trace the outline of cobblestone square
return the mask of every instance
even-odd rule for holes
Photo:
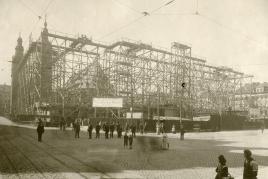
[[[161,150],[161,137],[154,134],[147,134],[143,136],[137,136],[134,140],[134,145],[132,150],[123,148],[123,140],[115,138],[111,139],[104,139],[103,133],[100,140],[94,138],[89,140],[86,132],[82,131],[79,139],[75,139],[72,130],[62,131],[51,128],[46,129],[42,143],[38,143],[35,128],[30,126],[25,126],[15,125],[1,118],[1,123],[6,125],[0,125],[0,154],[1,160],[0,164],[1,178],[109,178],[160,178],[205,179],[214,178],[215,174],[215,168],[217,164],[217,156],[221,154],[225,155],[230,173],[237,178],[241,178],[242,174],[243,158],[242,152],[245,148],[249,148],[253,151],[254,157],[258,162],[260,166],[259,173],[259,178],[264,179],[268,177],[267,137],[267,133],[261,134],[261,131],[243,131],[208,133],[186,133],[186,140],[180,141],[177,135],[169,134],[170,150]]]

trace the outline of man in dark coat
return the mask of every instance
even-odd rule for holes
[[[117,127],[117,137],[120,138],[121,138],[122,134],[122,128],[119,122],[118,123],[116,129]]]
[[[66,123],[67,123],[64,117],[63,116],[62,128],[64,132],[66,128]]]
[[[184,136],[185,132],[183,125],[182,124],[180,131],[180,140],[184,140]]]
[[[128,137],[127,132],[125,132],[124,137],[124,148],[128,147],[128,139],[129,141]]]
[[[132,149],[133,140],[133,136],[130,132],[128,137],[129,143],[129,149]]]
[[[89,135],[89,139],[93,138],[92,137],[92,133],[93,127],[91,123],[89,121],[88,125],[88,129],[87,130]]]
[[[110,126],[109,125],[110,134],[110,138],[113,138],[113,134],[115,129],[115,126],[113,122],[112,122]]]
[[[245,157],[244,166],[243,179],[257,179],[258,171],[258,165],[256,161],[252,158],[252,154],[250,150],[246,149],[245,151],[244,149],[244,159]]]
[[[99,123],[98,122],[95,128],[96,132],[96,138],[100,138],[100,131],[101,127]]]
[[[79,138],[80,128],[80,122],[81,121],[77,120],[75,126],[75,138]]]
[[[44,132],[44,126],[42,121],[41,120],[40,118],[39,120],[38,127],[37,128],[38,138],[38,142],[42,142],[42,135]]]
[[[134,123],[132,126],[132,136],[135,137],[136,137],[136,125]]]
[[[105,123],[104,128],[105,134],[105,138],[108,139],[109,137],[109,124]]]

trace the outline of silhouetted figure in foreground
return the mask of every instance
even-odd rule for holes
[[[258,171],[258,165],[256,161],[252,158],[252,154],[250,150],[246,149],[245,151],[244,149],[244,159],[245,157],[244,166],[243,179],[257,179]]]
[[[38,142],[42,142],[42,135],[44,132],[44,126],[42,121],[40,120],[37,127],[38,138]]]
[[[216,179],[222,179],[226,177],[228,177],[228,168],[226,164],[226,160],[224,156],[222,155],[221,154],[218,158],[218,162],[219,162],[217,167],[216,170],[217,174],[215,178]]]

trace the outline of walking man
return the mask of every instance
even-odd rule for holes
[[[80,122],[81,121],[77,120],[75,126],[75,138],[79,138],[80,128]]]
[[[117,134],[118,138],[121,138],[122,134],[122,128],[120,124],[118,122],[117,129]]]
[[[129,143],[129,149],[132,149],[133,140],[133,136],[130,132],[128,137]]]
[[[96,134],[96,138],[98,138],[99,140],[100,136],[100,131],[101,127],[100,123],[97,123],[96,128],[95,126]]]
[[[105,135],[105,139],[108,139],[109,137],[109,124],[105,123],[104,127]]]
[[[132,134],[133,135],[131,136],[136,137],[136,125],[134,124],[133,123],[131,128]]]
[[[89,139],[93,138],[92,137],[92,133],[93,127],[91,123],[89,121],[88,124],[88,129],[87,130],[89,135]]]
[[[127,148],[128,146],[128,137],[127,132],[125,132],[124,137],[124,148]]]
[[[113,135],[115,127],[114,123],[112,122],[109,129],[110,129],[110,138],[113,138]]]
[[[263,119],[261,122],[261,129],[262,133],[264,133],[265,125],[265,121]]]
[[[41,120],[40,118],[39,120],[38,127],[37,128],[38,138],[38,142],[42,142],[42,135],[44,132],[44,126],[42,121]]]
[[[244,166],[243,179],[257,179],[258,171],[258,165],[256,161],[252,158],[252,154],[250,150],[246,149],[245,151],[244,149],[244,159],[245,157]]]
[[[184,136],[185,132],[183,125],[181,125],[180,136],[180,140],[184,140]]]

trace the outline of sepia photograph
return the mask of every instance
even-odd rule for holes
[[[0,0],[0,179],[268,179],[268,0]]]

